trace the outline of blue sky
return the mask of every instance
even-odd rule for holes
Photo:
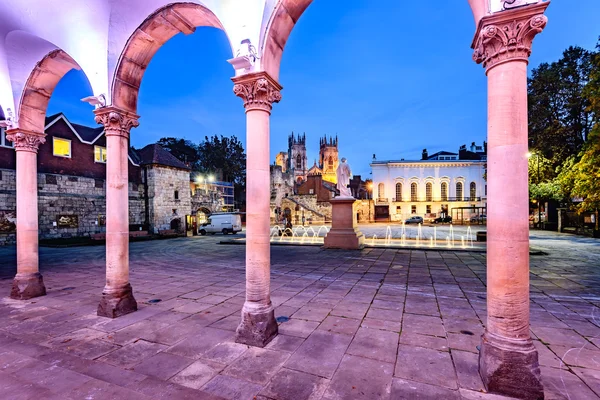
[[[287,150],[287,137],[292,132],[306,132],[309,165],[318,157],[319,136],[339,135],[340,155],[348,158],[354,173],[369,177],[371,156],[376,153],[378,160],[397,159],[418,159],[424,147],[431,153],[441,150],[456,151],[461,144],[479,143],[486,139],[487,83],[483,68],[472,61],[471,43],[475,27],[467,1],[410,2],[394,0],[347,0],[341,8],[337,0],[314,0],[295,27],[285,49],[279,79],[284,88],[281,103],[275,105],[271,119],[271,155]],[[231,56],[225,34],[215,28],[199,28],[192,36],[177,35],[159,50],[150,64],[141,85],[139,103],[140,126],[132,131],[131,144],[139,148],[164,136],[182,137],[197,142],[212,134],[235,135],[245,143],[245,116],[241,100],[233,95],[231,79],[234,69],[225,61]],[[554,0],[548,10],[549,23],[545,31],[535,39],[530,68],[559,58],[564,49],[573,44],[593,50],[600,34],[597,18],[600,13],[600,0]],[[78,101],[91,93],[86,77],[80,71],[71,71],[60,81],[51,99],[47,114],[63,111],[71,121],[95,126],[91,107]]]

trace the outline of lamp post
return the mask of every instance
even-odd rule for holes
[[[537,171],[537,176],[536,183],[539,187],[540,180],[540,164],[539,155],[536,153],[529,152],[528,151],[527,156],[528,159],[534,156],[536,157]],[[537,198],[538,208],[538,228],[542,229],[541,228],[541,203],[539,195],[539,188],[538,189],[538,194]]]

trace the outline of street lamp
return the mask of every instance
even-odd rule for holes
[[[528,152],[526,155],[529,160],[532,156],[536,156],[537,172],[537,178],[536,182],[539,187],[540,179],[540,164],[539,155],[536,153]],[[542,229],[541,228],[541,203],[539,195],[540,191],[538,186],[538,194],[537,198],[538,208],[538,228]]]

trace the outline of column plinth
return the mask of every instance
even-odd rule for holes
[[[46,295],[46,289],[44,284],[42,275],[38,272],[36,273],[22,273],[24,274],[17,273],[13,281],[10,296],[12,299],[25,300]]]
[[[132,286],[129,283],[121,287],[105,287],[103,291],[101,300],[97,310],[97,315],[110,318],[114,318],[133,312],[137,310],[137,303],[133,296]]]
[[[279,102],[281,98],[281,86],[265,72],[257,72],[233,78],[235,95],[243,99],[246,112],[247,140],[246,194],[247,198],[246,215],[246,300],[242,310],[241,321],[236,331],[236,342],[259,347],[263,347],[277,335],[278,327],[270,297],[270,167],[269,156],[270,114],[273,102]]]
[[[130,129],[139,125],[137,115],[128,112],[111,106],[95,109],[96,122],[104,126],[107,146],[106,189],[106,282],[96,315],[112,318],[127,314],[137,310],[137,304],[133,296],[132,288],[129,282],[129,197],[128,160],[129,138]]]
[[[473,46],[475,50],[473,59],[485,67],[488,78],[488,132],[487,283],[487,319],[479,356],[479,371],[487,391],[524,399],[540,399],[544,397],[537,352],[530,337],[529,324],[529,235],[528,164],[526,155],[528,150],[527,91],[527,66],[534,37],[544,29],[548,20],[543,14],[549,3],[544,2],[490,15],[481,19]]]
[[[16,193],[17,215],[16,231],[17,253],[17,273],[13,282],[10,298],[24,300],[45,295],[46,291],[42,277],[39,271],[38,213],[37,178],[37,153],[40,145],[45,143],[45,134],[15,128],[6,131],[6,138],[14,143],[16,154]]]
[[[353,250],[354,249],[362,249],[364,246],[364,236],[357,227],[356,214],[356,200],[353,198],[347,198],[337,197],[329,201],[332,205],[332,226],[324,239],[324,248],[341,249]]]

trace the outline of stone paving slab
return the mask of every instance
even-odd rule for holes
[[[507,400],[485,392],[478,371],[478,349],[486,318],[485,254],[407,250],[367,249],[360,251],[327,251],[317,248],[279,247],[272,249],[272,299],[278,316],[291,318],[279,324],[279,335],[263,350],[233,342],[245,295],[244,246],[218,246],[212,237],[131,243],[131,281],[140,311],[112,320],[94,315],[104,284],[104,247],[41,249],[40,266],[49,295],[28,301],[0,299],[0,399],[225,399],[300,400],[369,398],[374,399],[446,399]],[[531,330],[539,356],[547,399],[600,399],[600,245],[597,240],[540,232],[532,241],[548,255],[531,257]],[[0,293],[9,294],[16,261],[14,247],[0,248]]]

